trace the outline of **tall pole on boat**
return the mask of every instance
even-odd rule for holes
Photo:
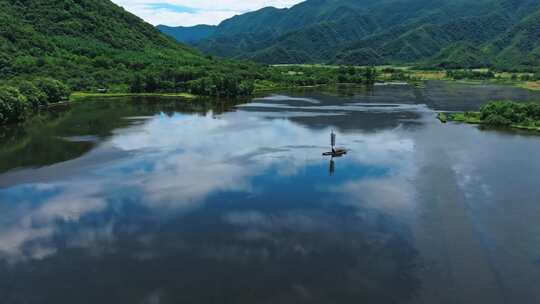
[[[336,135],[332,129],[331,136],[331,144],[332,152],[335,152],[336,140]]]

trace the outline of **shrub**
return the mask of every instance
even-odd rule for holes
[[[487,116],[483,123],[485,123],[489,125],[498,126],[509,126],[513,123],[510,120],[500,115],[496,114],[492,114],[492,115]]]
[[[490,70],[483,72],[484,71],[464,70],[448,70],[446,71],[447,77],[451,78],[455,80],[469,79],[478,80],[483,80],[492,79],[496,76],[494,72]]]
[[[529,81],[533,80],[534,76],[532,76],[528,74],[523,74],[525,75],[521,75],[520,80],[523,81]]]
[[[512,124],[527,125],[531,125],[540,120],[540,104],[536,103],[518,103],[506,101],[500,101],[496,102],[492,102],[480,108],[480,117],[486,124],[502,126],[507,126]]]
[[[41,78],[36,80],[37,87],[43,91],[47,97],[47,103],[54,103],[59,102],[68,98],[70,94],[70,89],[66,85],[59,81],[51,78]]]
[[[21,120],[30,106],[27,99],[17,88],[9,86],[0,86],[0,124],[15,122]]]
[[[21,81],[18,86],[20,93],[24,95],[25,96],[32,107],[36,108],[42,105],[46,105],[47,103],[47,96],[44,92],[31,82],[29,81]]]
[[[239,96],[251,95],[254,89],[254,85],[253,81],[247,80],[241,80],[240,78],[233,75],[227,76],[218,74],[214,74],[209,77],[205,77],[200,79],[189,81],[186,85],[190,92],[194,94],[210,96],[234,97]]]

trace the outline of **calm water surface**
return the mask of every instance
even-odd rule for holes
[[[442,125],[434,118],[437,110],[471,110],[492,99],[540,100],[538,95],[511,87],[471,86],[430,82],[424,90],[403,86],[378,86],[371,90],[349,88],[327,91],[281,92],[246,101],[185,103],[181,101],[157,99],[90,101],[37,118],[24,127],[4,129],[0,141],[0,303],[436,303],[539,303],[540,293],[540,137],[532,134],[503,132],[459,124]],[[338,144],[350,150],[347,157],[332,159],[320,155],[328,149],[331,129],[338,133]]]

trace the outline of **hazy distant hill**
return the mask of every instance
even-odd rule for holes
[[[166,34],[176,39],[177,41],[185,43],[193,43],[198,42],[204,39],[208,38],[215,33],[217,27],[208,25],[199,25],[191,27],[184,27],[180,26],[176,27],[171,27],[164,25],[158,25],[157,29]]]
[[[287,9],[266,8],[235,17],[221,23],[208,38],[193,44],[206,53],[231,58],[246,58],[265,63],[305,63],[309,62],[351,64],[416,63],[431,65],[474,67],[494,65],[512,68],[540,65],[540,1],[535,0],[313,0],[309,0]]]

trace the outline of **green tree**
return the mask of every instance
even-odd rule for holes
[[[145,76],[145,80],[144,91],[147,92],[154,92],[158,91],[159,87],[159,82],[156,76],[152,74],[148,74],[146,75]]]
[[[32,107],[36,108],[43,105],[46,105],[48,101],[47,95],[40,89],[30,81],[21,81],[18,86],[20,92],[25,96]]]
[[[365,68],[363,73],[364,79],[367,84],[371,84],[375,83],[377,76],[377,72],[375,68],[373,67],[368,67],[366,68]]]
[[[130,86],[130,91],[133,93],[140,93],[144,91],[144,82],[141,75],[140,74],[136,74],[133,79]]]
[[[29,104],[27,99],[17,88],[9,86],[0,86],[0,124],[3,124],[18,121],[22,119],[29,108]]]
[[[51,78],[39,78],[36,82],[37,87],[44,92],[47,97],[47,103],[55,103],[63,100],[68,98],[70,94],[70,89],[66,85],[59,81]]]
[[[519,125],[536,126],[540,120],[540,104],[536,103],[519,103],[507,101],[495,101],[481,107],[480,112],[480,119],[486,123],[491,125],[506,126],[514,124]]]

